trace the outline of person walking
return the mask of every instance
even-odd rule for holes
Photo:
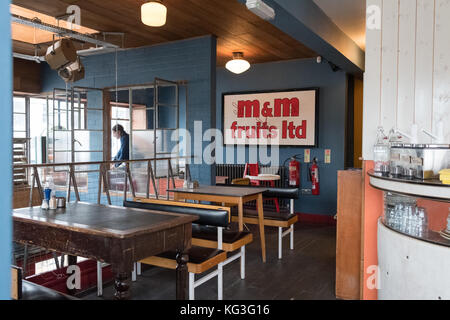
[[[121,160],[129,160],[129,134],[126,133],[122,125],[118,124],[112,128],[113,134],[113,135],[116,139],[120,139],[121,145],[119,150],[116,155],[113,159],[114,161]],[[112,167],[118,167],[123,163],[116,163],[111,166]]]

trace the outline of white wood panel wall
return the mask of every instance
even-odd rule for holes
[[[393,126],[409,134],[412,123],[436,134],[436,128],[439,121],[444,121],[444,131],[446,142],[450,144],[450,0],[367,0],[367,6],[377,6],[381,13],[381,29],[368,29],[366,36],[366,69],[364,77],[363,155],[365,160],[373,160],[372,147],[375,142],[377,127],[383,126],[387,134]],[[426,135],[419,132],[419,143],[429,143],[433,141]]]

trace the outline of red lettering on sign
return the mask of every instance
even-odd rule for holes
[[[262,110],[262,116],[265,117],[273,117],[272,110],[271,106],[270,108],[270,103],[265,101],[264,106]]]
[[[293,121],[292,121],[288,123],[288,121],[283,121],[282,124],[282,139],[296,139],[294,138],[301,139],[306,139],[307,134],[306,133],[307,125],[307,121],[303,120],[301,125],[300,126],[296,126]]]
[[[295,131],[296,137],[299,139],[306,139],[307,126],[307,122],[308,121],[304,120],[302,121],[302,125],[298,126]]]
[[[286,98],[282,99],[275,99],[274,116],[277,117],[298,117],[299,115],[299,102],[298,98],[293,98],[291,99]],[[281,114],[283,109],[283,115]]]
[[[245,100],[247,101],[239,101],[238,104],[238,118],[242,118],[244,117],[249,118],[254,117],[256,118],[260,116],[260,104],[259,100],[255,100],[251,101],[249,100]]]

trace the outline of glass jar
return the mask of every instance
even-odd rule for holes
[[[392,228],[406,233],[413,233],[416,227],[418,219],[416,207],[417,207],[417,203],[416,198],[388,192],[384,192],[385,218],[385,223]]]
[[[450,233],[450,207],[449,209],[449,214],[447,218],[447,225],[446,232],[449,233]]]
[[[376,145],[375,143],[373,151],[374,161],[374,171],[381,173],[388,173],[390,166],[390,148],[388,138],[384,133],[383,127],[378,127],[377,138]]]

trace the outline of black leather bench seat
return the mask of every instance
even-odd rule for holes
[[[223,300],[223,266],[227,258],[227,252],[223,250],[219,250],[217,245],[211,247],[196,245],[192,238],[192,247],[186,253],[188,256],[187,267],[189,274],[189,300],[195,299],[195,287],[198,286],[211,279],[217,276],[218,286],[218,299]],[[188,214],[197,216],[196,224],[208,226],[213,226],[216,234],[220,228],[225,228],[229,227],[231,217],[229,208],[214,206],[171,201],[144,199],[134,198],[138,201],[124,201],[124,207],[130,207],[151,210],[155,210],[183,214]],[[137,262],[169,269],[176,269],[177,265],[177,252],[173,251],[168,251],[161,254],[145,258]],[[217,268],[207,275],[195,281],[194,274],[200,274],[212,268]]]
[[[78,300],[78,299],[59,292],[45,287],[22,279],[22,295],[21,300]]]
[[[200,218],[195,222],[207,225],[219,225],[228,226],[229,220],[228,211],[224,210],[210,209],[191,207],[182,206],[180,202],[180,206],[170,205],[157,204],[153,203],[148,203],[133,201],[124,201],[123,204],[124,207],[152,210],[169,212],[183,214],[189,214],[198,216]]]
[[[222,238],[223,250],[230,252],[236,250],[249,243],[253,241],[253,236],[251,232],[245,231],[233,231],[224,229]],[[208,226],[193,224],[192,227],[192,232],[193,244],[205,246],[211,248],[217,248],[218,235],[217,234],[217,228]]]

